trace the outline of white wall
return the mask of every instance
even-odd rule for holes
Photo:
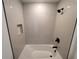
[[[2,19],[3,17],[2,24],[2,59],[13,59],[13,57],[11,47],[8,34],[7,27],[5,19],[4,12],[2,10]]]
[[[41,4],[43,3],[34,3],[36,4],[30,3],[25,3],[24,6],[23,10],[24,8],[24,19],[25,29],[25,33],[26,43],[29,44],[50,44],[52,39],[53,39],[54,23],[55,25],[56,18],[55,20],[56,16],[56,8],[57,4],[55,3],[49,3],[51,4],[48,3],[44,4],[46,3]]]
[[[58,36],[60,39],[59,49],[58,49],[60,53],[63,58],[64,59],[68,58],[67,57],[67,54],[68,52],[71,39],[74,28],[75,22],[77,16],[76,15],[76,0],[61,0],[61,1],[58,6],[59,9],[63,7],[64,9],[64,13],[65,14],[61,15],[57,13],[56,20],[55,28],[54,37],[54,41]]]
[[[23,13],[22,6],[20,0],[4,0],[5,6],[7,17],[9,27],[11,38],[12,43],[13,47],[14,55],[15,55],[15,59],[17,59],[21,52],[24,47],[25,43],[26,43],[25,40],[24,33],[20,34],[18,34],[18,31],[17,24],[22,24],[24,29],[23,17]]]
[[[74,33],[73,39],[70,50],[69,54],[68,59],[77,59],[77,26]]]

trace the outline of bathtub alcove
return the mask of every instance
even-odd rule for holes
[[[9,25],[7,25],[9,33],[11,46],[12,48],[13,59],[68,59],[68,55],[72,38],[73,33],[77,15],[75,14],[77,13],[76,10],[76,0],[3,0],[7,23]],[[10,59],[12,59],[11,57]]]

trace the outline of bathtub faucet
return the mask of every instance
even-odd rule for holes
[[[58,47],[56,46],[51,47],[53,48],[55,53],[56,53],[56,51]]]

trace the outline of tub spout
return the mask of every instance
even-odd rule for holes
[[[57,48],[55,49],[59,48],[57,46],[53,46],[52,48]]]

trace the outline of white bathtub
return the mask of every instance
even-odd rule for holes
[[[55,53],[54,54],[54,50],[53,47],[52,49],[53,45],[26,45],[23,50],[19,57],[19,59],[62,59],[62,58],[58,51]]]

